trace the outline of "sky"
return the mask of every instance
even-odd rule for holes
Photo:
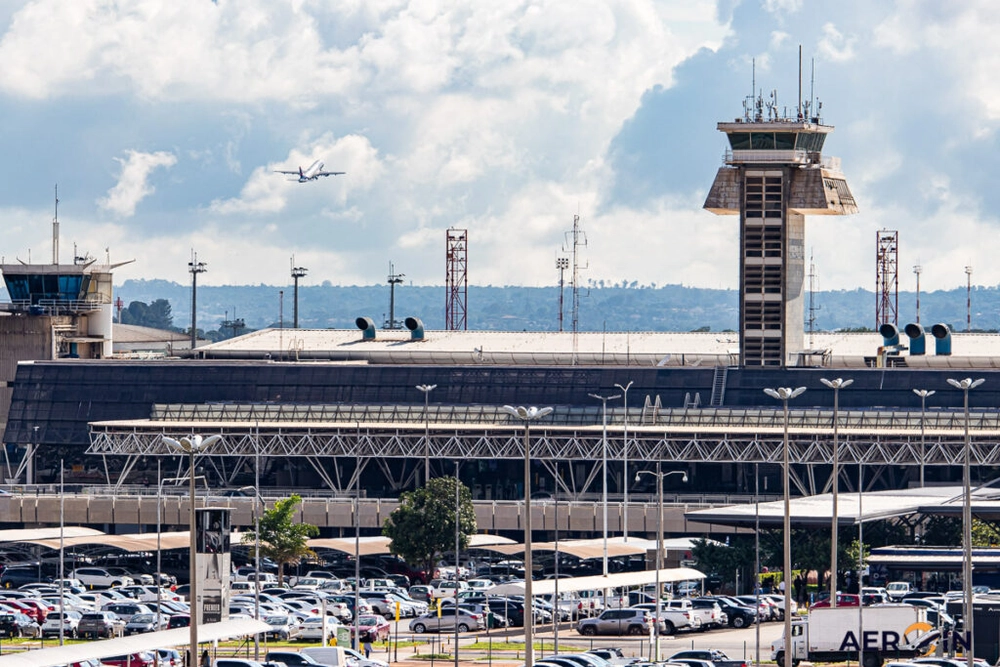
[[[468,281],[475,285],[555,285],[576,214],[586,241],[577,254],[581,282],[737,288],[738,220],[701,209],[727,146],[715,123],[742,116],[745,96],[776,90],[780,108],[795,109],[798,93],[798,50],[803,52],[803,96],[821,101],[823,123],[834,126],[823,153],[838,158],[861,211],[855,216],[806,218],[806,246],[815,266],[816,290],[874,289],[876,232],[899,230],[899,289],[912,291],[918,263],[924,292],[964,285],[969,265],[974,285],[1000,285],[1000,262],[994,261],[1000,231],[997,138],[1000,121],[1000,2],[968,1],[652,0],[340,0],[332,3],[291,0],[0,0],[0,231],[2,260],[50,261],[54,189],[58,185],[62,262],[77,256],[135,262],[116,271],[116,280],[165,279],[188,284],[193,251],[205,266],[199,285],[289,285],[291,262],[309,271],[299,284],[384,284],[391,264],[413,285],[444,285],[446,229],[468,229]],[[345,174],[302,184],[276,173],[316,161]]]

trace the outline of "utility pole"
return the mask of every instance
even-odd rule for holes
[[[206,263],[197,261],[197,254],[192,250],[192,258],[188,265],[192,278],[192,319],[190,336],[191,348],[193,351],[196,347],[197,326],[196,328],[197,314],[196,304],[197,302],[197,275],[207,271]]]
[[[390,266],[389,275],[387,281],[390,287],[389,316],[383,327],[385,329],[402,329],[401,324],[396,321],[394,315],[394,290],[396,285],[402,283],[405,274],[395,274],[393,265],[390,261]]]

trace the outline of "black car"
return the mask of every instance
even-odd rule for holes
[[[757,614],[754,608],[738,603],[728,597],[715,597],[723,612],[727,614],[729,625],[734,628],[741,628],[746,627],[756,622]]]
[[[0,636],[7,637],[16,637],[20,636],[20,626],[14,614],[4,613],[0,615]]]
[[[8,589],[15,589],[30,583],[48,583],[54,581],[51,577],[39,572],[38,568],[34,566],[26,567],[7,567],[0,575],[0,587]]]

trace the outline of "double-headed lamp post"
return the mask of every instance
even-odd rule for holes
[[[788,401],[804,393],[806,387],[800,387],[793,389],[789,387],[780,387],[776,389],[765,388],[764,393],[783,402],[783,474],[784,478],[783,493],[784,506],[783,527],[783,556],[784,564],[783,569],[784,599],[785,667],[793,667],[793,654],[791,650],[791,624],[792,617],[790,599],[792,593],[791,576],[790,493],[789,495],[790,478],[789,433]]]
[[[189,459],[190,495],[190,504],[189,525],[190,535],[189,556],[190,560],[189,567],[189,598],[191,610],[190,619],[190,643],[188,667],[194,667],[197,663],[199,657],[197,653],[198,645],[198,626],[200,619],[198,615],[198,605],[197,566],[196,559],[197,547],[196,536],[197,532],[195,507],[196,493],[195,456],[222,439],[222,435],[213,435],[206,437],[198,435],[176,439],[166,436],[161,436],[162,442],[175,451],[188,454]]]
[[[921,400],[921,411],[920,430],[921,434],[920,453],[919,478],[921,488],[925,487],[925,423],[926,399],[936,393],[936,390],[913,389],[913,391]]]
[[[602,506],[603,517],[602,524],[603,544],[602,573],[606,578],[609,574],[608,565],[608,500],[607,491],[608,487],[607,476],[607,401],[621,398],[620,394],[606,396],[590,393],[589,396],[602,402]]]
[[[552,413],[553,407],[529,407],[504,405],[501,409],[506,413],[524,422],[524,503],[525,507],[524,534],[525,551],[524,556],[525,582],[524,626],[525,632],[525,667],[534,667],[533,635],[534,618],[532,596],[532,578],[533,570],[531,545],[530,466],[530,422],[540,419]]]
[[[429,394],[438,386],[435,384],[421,384],[416,386],[416,389],[422,392],[425,397],[425,408],[424,415],[425,427],[424,450],[424,486],[428,484],[430,475],[429,466]]]
[[[663,489],[664,479],[671,475],[682,475],[682,481],[686,483],[688,479],[686,472],[682,471],[661,472],[661,463],[657,460],[655,472],[641,470],[636,473],[635,482],[639,481],[641,474],[652,475],[657,478],[658,492],[657,539],[657,544],[655,586],[656,604],[655,608],[654,631],[655,640],[653,662],[659,662],[660,634],[659,630],[661,614],[661,589],[660,576],[663,565],[662,561],[664,548],[663,517],[664,504],[663,499]]]
[[[839,454],[839,443],[838,439],[839,427],[839,390],[853,384],[853,379],[847,379],[837,378],[833,380],[821,378],[821,382],[826,386],[834,390],[833,438],[832,501],[831,548],[830,603],[831,607],[837,607],[838,555],[838,520]]]
[[[972,580],[973,571],[972,556],[972,522],[971,499],[971,452],[969,398],[969,392],[986,381],[982,378],[974,380],[970,378],[959,380],[948,378],[947,383],[963,391],[964,397],[964,445],[963,468],[963,559],[964,616],[963,624],[968,643],[968,655],[971,661],[975,658],[974,647],[973,591]]]
[[[633,385],[633,380],[624,385],[617,383],[614,386],[622,391],[624,412],[623,417],[623,509],[623,541],[627,542],[628,536],[628,482],[629,478],[628,471],[628,401],[627,397],[629,388]]]

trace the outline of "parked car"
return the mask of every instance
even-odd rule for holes
[[[265,633],[265,637],[286,640],[293,640],[298,638],[301,633],[301,628],[295,618],[288,614],[276,614],[274,615],[268,615],[262,618],[270,627]]]
[[[321,641],[324,639],[323,632],[323,625],[324,619],[321,617],[311,617],[302,621],[300,625],[300,632],[298,636],[298,640]],[[326,618],[326,638],[335,637],[338,629],[342,625],[332,618]]]
[[[158,659],[155,654],[147,651],[143,651],[126,655],[122,655],[102,658],[100,662],[111,667],[158,667]]]
[[[64,637],[77,637],[78,627],[82,615],[79,612],[67,610],[68,611],[54,611],[48,614],[46,621],[41,625],[42,637],[59,636],[61,626]]]
[[[105,568],[95,567],[84,567],[75,569],[70,573],[70,577],[78,580],[84,584],[87,588],[108,588],[120,586],[129,586],[134,585],[135,581],[132,577],[125,575],[114,575]]]
[[[580,620],[577,625],[577,633],[587,636],[602,635],[641,635],[648,634],[650,630],[650,625],[653,621],[652,616],[643,609],[608,609],[595,618],[589,618]]]
[[[913,585],[905,581],[895,581],[887,584],[885,589],[891,601],[895,602],[901,599],[906,595],[915,591],[916,589]]]
[[[0,636],[5,637],[18,637],[22,636],[21,624],[18,622],[17,615],[26,616],[23,614],[12,613],[0,613]]]
[[[860,597],[856,594],[837,593],[837,607],[856,607],[860,605]],[[830,607],[830,601],[828,596],[818,601],[813,604],[811,608],[819,608]]]
[[[143,613],[134,615],[126,624],[124,628],[124,635],[140,634],[159,631],[167,628],[169,617],[155,613]]]
[[[183,658],[180,652],[176,649],[164,648],[158,648],[156,652],[160,662],[160,667],[183,667]]]
[[[102,611],[110,611],[114,613],[121,619],[127,623],[131,618],[137,614],[145,614],[152,613],[153,610],[145,604],[141,604],[134,602],[107,603],[102,607]]]
[[[440,617],[438,617],[437,611],[429,612],[417,617],[410,622],[409,628],[412,632],[421,633],[428,631],[453,631],[457,628],[459,632],[477,631],[485,628],[485,620],[481,615],[459,608],[442,608]]]
[[[720,596],[716,598],[722,610],[727,616],[729,625],[734,628],[741,628],[749,626],[756,622],[758,612],[756,608],[741,604],[738,600],[724,596]]]

